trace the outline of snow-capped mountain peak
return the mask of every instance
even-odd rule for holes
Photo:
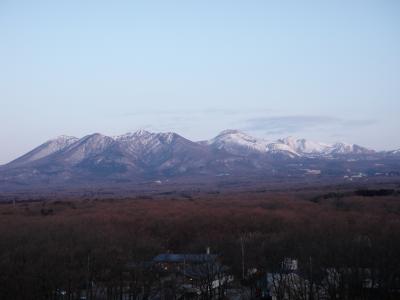
[[[282,139],[278,140],[278,142],[282,143],[290,147],[291,149],[299,154],[320,154],[329,152],[331,145],[324,143],[312,141],[305,139],[297,139],[293,137],[289,137]]]
[[[306,157],[339,155],[343,154],[362,154],[371,153],[371,151],[365,148],[353,144],[339,143],[331,144],[313,141],[306,139],[299,139],[290,136],[285,138],[270,142],[265,139],[255,138],[245,133],[238,130],[225,130],[215,137],[206,143],[217,149],[222,150],[222,149],[232,154],[245,156],[252,153],[267,154],[280,154],[291,157],[305,156]]]
[[[332,145],[332,149],[330,153],[333,154],[365,154],[372,153],[375,151],[360,146],[355,144],[351,144],[340,142],[339,142]]]
[[[103,135],[99,133],[88,135],[82,138],[63,150],[62,153],[63,160],[67,161],[73,164],[79,163],[80,162],[89,156],[101,153],[110,147],[115,141],[113,138]]]
[[[140,129],[134,132],[134,135],[139,136],[151,134],[152,133],[148,131],[143,129]]]
[[[329,144],[291,137],[271,141],[261,138],[256,138],[242,131],[230,129],[223,131],[211,140],[196,143],[186,139],[173,132],[153,133],[145,130],[141,130],[111,137],[97,133],[86,136],[80,139],[63,135],[48,141],[7,165],[12,166],[19,166],[49,157],[58,161],[67,163],[73,166],[89,158],[96,160],[100,156],[109,158],[124,157],[124,162],[145,157],[152,157],[143,161],[149,161],[156,157],[160,158],[169,155],[178,149],[187,149],[186,156],[191,150],[200,155],[230,155],[242,157],[265,156],[294,158],[299,157],[318,157],[323,158],[344,155],[353,155],[370,154],[374,152],[354,144],[339,143]]]
[[[337,143],[329,144],[291,137],[271,141],[261,138],[257,138],[238,130],[225,130],[212,139],[201,142],[193,142],[173,132],[156,133],[141,130],[112,137],[99,134],[92,134],[79,139],[67,136],[62,136],[48,141],[12,162],[0,167],[0,181],[16,182],[24,184],[31,182],[46,182],[67,183],[71,180],[75,182],[106,182],[103,180],[128,180],[126,181],[166,178],[177,176],[220,176],[217,174],[228,174],[244,176],[252,174],[263,174],[267,176],[303,176],[307,169],[323,174],[330,167],[323,160],[330,160],[342,174],[348,174],[348,161],[372,162],[388,157],[392,160],[399,157],[396,151],[377,153],[354,144]]]
[[[52,139],[48,140],[48,142],[55,142],[60,144],[65,143],[70,143],[74,142],[78,140],[79,139],[73,136],[63,135],[61,135]]]
[[[123,141],[135,139],[141,137],[153,135],[154,134],[150,132],[142,129],[134,132],[129,132],[122,135],[113,136],[113,139],[117,141]]]
[[[19,165],[29,163],[40,159],[46,157],[50,155],[58,152],[68,147],[78,141],[79,139],[72,136],[62,135],[55,138],[49,140],[34,149],[21,157],[11,162],[10,164]]]
[[[214,138],[208,141],[206,143],[214,148],[221,150],[224,150],[232,154],[239,155],[244,153],[248,154],[254,152],[262,153],[266,152],[267,141],[260,139],[255,138],[245,133],[238,130],[225,130],[218,135]]]

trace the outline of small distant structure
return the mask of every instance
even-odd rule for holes
[[[181,264],[194,264],[209,263],[214,261],[217,259],[217,255],[213,255],[205,253],[206,254],[181,254],[163,253],[165,254],[160,254],[153,258],[153,262],[159,264],[167,266],[168,265],[173,265],[177,266]]]
[[[267,272],[261,275],[257,281],[256,288],[255,299],[271,300],[284,299],[292,299],[296,293],[296,289],[302,286],[307,286],[308,282],[300,276],[298,272],[298,260],[291,258],[284,258],[280,265],[280,269],[273,272]],[[290,289],[287,287],[291,287]]]
[[[162,273],[164,278],[174,282],[182,292],[184,294],[190,293],[210,297],[218,295],[219,297],[225,294],[228,282],[233,281],[233,277],[229,275],[229,268],[221,264],[218,255],[212,254],[208,246],[206,253],[196,254],[184,254],[164,253],[160,254],[153,258],[153,262],[159,269]]]
[[[306,173],[306,174],[311,175],[321,175],[321,170],[315,169],[305,169]]]
[[[282,262],[282,270],[287,271],[294,272],[298,270],[298,260],[296,259],[289,258],[285,258]]]

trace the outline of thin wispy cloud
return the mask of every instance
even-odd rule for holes
[[[131,111],[112,116],[114,117],[133,117],[143,115],[151,115],[174,116],[179,116],[186,115],[184,116],[203,115],[219,115],[217,116],[225,115],[229,116],[240,115],[251,115],[263,113],[271,113],[272,110],[260,108],[238,109],[227,108],[209,107],[210,108],[198,109],[144,109],[139,109],[135,111]]]
[[[337,117],[327,116],[301,115],[289,115],[287,116],[259,117],[245,120],[242,129],[252,131],[262,131],[268,134],[288,134],[305,131],[305,130],[314,129],[332,128],[342,129],[345,127],[351,127],[351,128],[368,126],[376,123],[376,121],[371,119],[353,120],[349,120]]]

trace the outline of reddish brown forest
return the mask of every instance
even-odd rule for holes
[[[376,193],[325,191],[303,192],[258,192],[211,194],[197,195],[193,197],[180,197],[172,195],[139,198],[62,201],[47,200],[32,202],[5,203],[0,205],[0,299],[75,299],[80,290],[87,290],[88,282],[100,283],[108,299],[121,299],[122,286],[127,284],[141,290],[153,285],[158,275],[141,268],[126,269],[129,264],[139,266],[159,253],[169,252],[186,253],[200,253],[210,246],[212,253],[217,253],[236,279],[237,283],[251,288],[251,278],[243,278],[243,268],[270,271],[277,270],[284,257],[297,258],[303,276],[312,284],[319,285],[328,271],[334,269],[341,274],[341,284],[330,287],[326,293],[326,299],[373,299],[363,286],[364,280],[372,280],[376,299],[397,299],[400,285],[400,198],[398,192]],[[67,291],[60,297],[59,290]],[[87,297],[97,299],[91,293]],[[133,291],[132,299],[136,299]]]

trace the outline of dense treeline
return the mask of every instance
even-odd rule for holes
[[[180,199],[127,200],[45,201],[32,203],[0,204],[0,299],[77,299],[81,296],[91,299],[122,299],[122,295],[128,291],[131,299],[148,299],[155,286],[163,287],[157,283],[158,277],[157,270],[152,270],[146,265],[156,254],[164,252],[199,253],[209,246],[213,253],[218,253],[224,263],[240,284],[253,292],[258,275],[248,275],[247,271],[257,269],[257,274],[265,271],[279,274],[282,261],[288,257],[298,259],[300,273],[308,285],[297,289],[290,295],[292,299],[397,299],[400,286],[400,200],[395,193],[384,193],[378,197],[366,197],[361,193],[344,196],[319,197],[317,202],[315,195],[299,195],[288,193],[239,193],[234,195],[222,194]],[[289,293],[283,289],[281,299]],[[173,299],[173,294],[165,297]]]

